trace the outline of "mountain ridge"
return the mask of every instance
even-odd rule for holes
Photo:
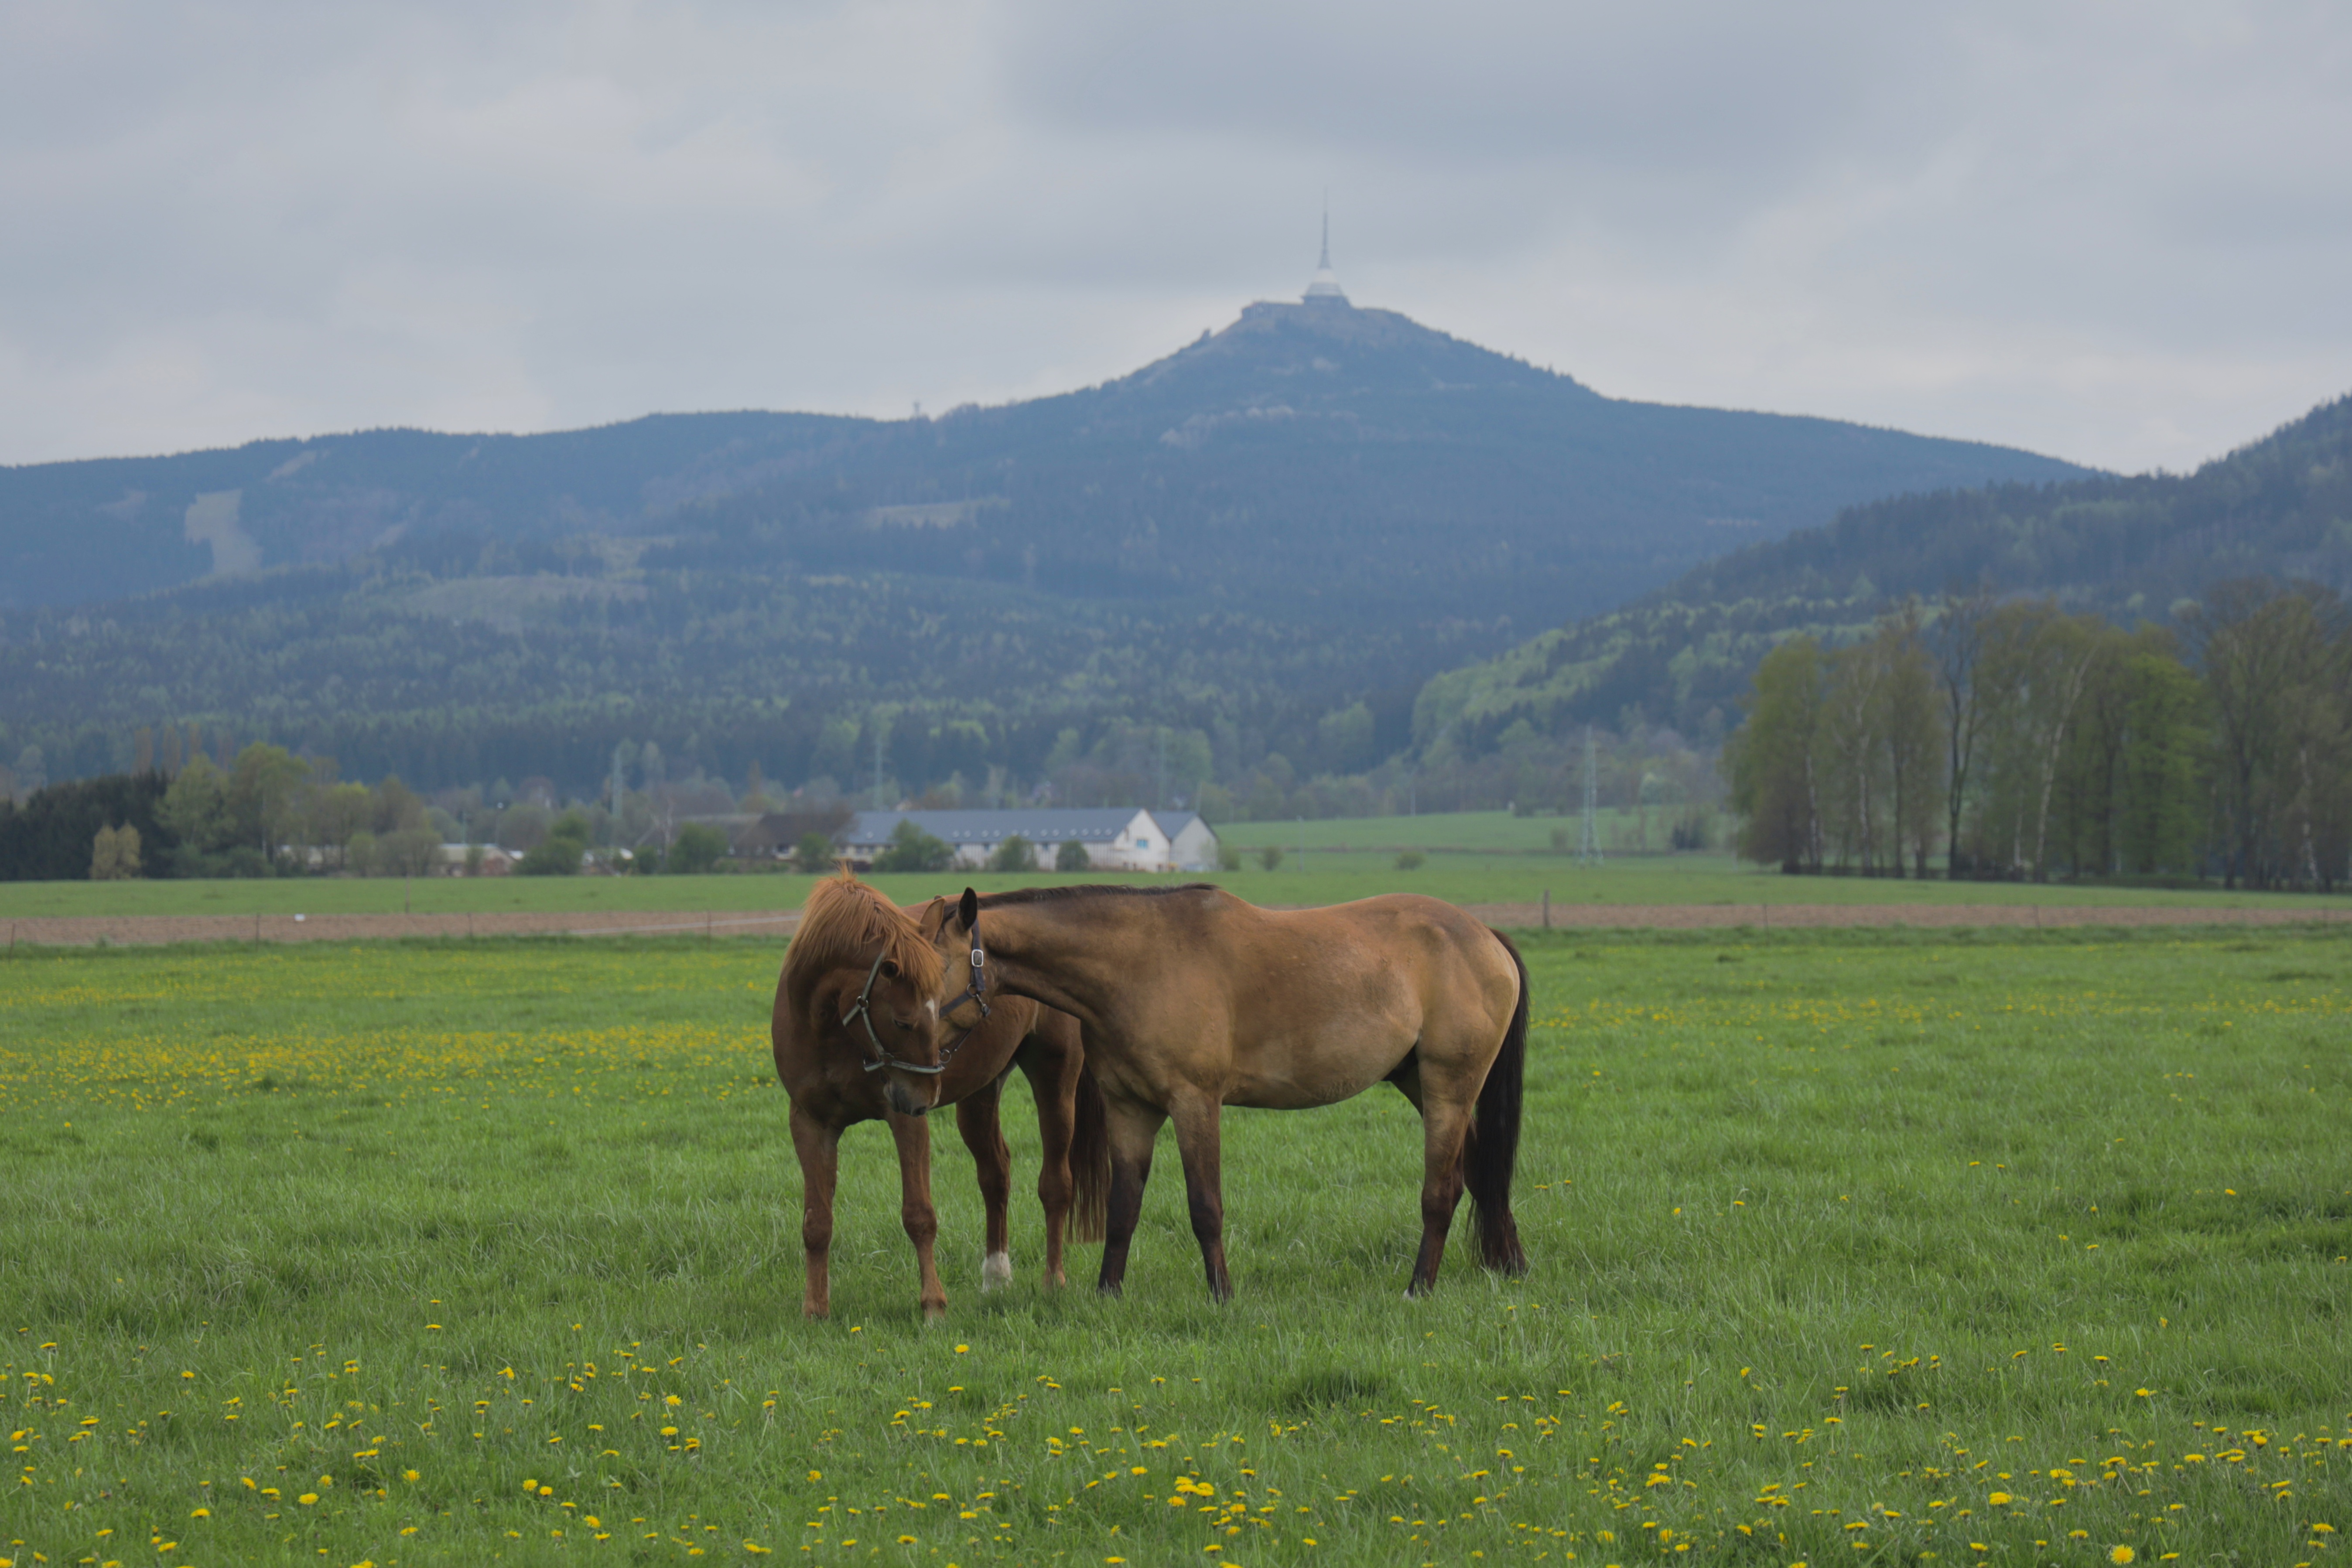
[[[1378,310],[1258,302],[1225,326],[1114,380],[1042,398],[902,421],[810,414],[670,415],[542,437],[382,432],[0,472],[0,746],[42,745],[58,777],[105,770],[140,726],[201,719],[429,784],[468,769],[588,781],[618,740],[652,736],[733,774],[758,760],[771,778],[841,766],[827,727],[893,724],[909,779],[929,768],[1034,770],[1066,731],[1146,721],[1198,731],[1235,767],[1278,749],[1305,769],[1360,768],[1409,742],[1412,698],[1432,675],[1507,648],[1535,626],[1626,602],[1748,536],[1777,537],[1853,501],[1923,487],[2087,472],[2031,453],[1810,418],[1613,401],[1577,381]],[[552,754],[530,765],[509,742],[525,735]]]
[[[2182,475],[2101,476],[2041,486],[2002,485],[1885,499],[1847,509],[1828,524],[1732,551],[1623,607],[1549,629],[1488,660],[1435,676],[1415,699],[1414,745],[1486,749],[1522,721],[1536,733],[1559,733],[1581,722],[1616,722],[1626,707],[1696,733],[1732,723],[1747,673],[1780,637],[1808,631],[1833,644],[1860,635],[1903,599],[1983,590],[1998,595],[2049,595],[2072,611],[2095,611],[2120,622],[2168,622],[2178,605],[2233,576],[2266,575],[2352,594],[2352,395],[2346,395]]]

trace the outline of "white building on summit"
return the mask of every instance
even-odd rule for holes
[[[1328,244],[1328,212],[1324,215],[1322,246],[1318,266],[1302,298],[1305,304],[1315,305],[1326,304],[1349,308],[1350,302],[1339,282],[1330,262]]]

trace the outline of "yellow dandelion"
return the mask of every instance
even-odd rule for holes
[[[307,1507],[315,1505],[319,1500],[319,1494],[307,1492],[299,1496],[297,1500],[299,1505]]]
[[[2136,1561],[2137,1554],[2131,1546],[2119,1544],[2110,1550],[2108,1556],[2110,1563],[2120,1565],[2130,1564]]]
[[[1988,1501],[1990,1506],[2003,1506],[2012,1501],[2011,1494],[2001,1491],[1993,1491],[1989,1495]]]

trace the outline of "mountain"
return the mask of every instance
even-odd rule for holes
[[[673,536],[674,561],[823,572],[886,571],[1023,584],[1076,597],[1187,598],[1328,611],[1334,619],[1403,606],[1465,618],[1549,621],[1606,608],[1733,544],[1825,520],[1841,504],[1893,493],[2000,479],[2054,479],[2084,470],[2023,452],[1816,419],[1628,403],[1377,309],[1258,303],[1228,328],[1123,379],[1065,395],[908,422],[769,414],[664,416],[599,429],[525,437],[380,431],[184,455],[0,468],[0,609],[105,602],[223,574],[350,559],[399,541],[451,532],[514,543],[589,535]]]
[[[2345,396],[2189,474],[2093,478],[2045,485],[2004,484],[1893,498],[1851,507],[1829,523],[1728,553],[1624,607],[1557,627],[1487,660],[1432,679],[1415,700],[1415,743],[1483,752],[1515,724],[1554,734],[1587,721],[1614,723],[1627,706],[1695,733],[1729,722],[1758,660],[1781,637],[1802,631],[1842,641],[1903,600],[1983,587],[2000,595],[2051,595],[2070,610],[2097,612],[2123,624],[2168,620],[2176,605],[2231,577],[2300,579],[2352,595],[2352,396]]]
[[[2086,471],[2024,452],[1814,419],[1628,403],[1384,311],[1322,303],[1252,305],[1230,326],[1124,378],[1063,395],[906,422],[764,413],[660,416],[602,429],[524,437],[379,431],[201,453],[0,469],[0,745],[42,744],[58,777],[119,763],[136,726],[195,719],[429,782],[530,771],[584,784],[618,738],[652,736],[730,774],[757,759],[776,778],[824,767],[826,725],[894,707],[893,763],[910,779],[983,764],[1028,772],[1066,731],[1122,719],[1194,727],[1230,751],[1286,749],[1304,765],[1341,766],[1320,721],[1364,701],[1372,726],[1345,725],[1348,755],[1403,745],[1412,695],[1432,673],[1505,648],[1522,629],[1618,605],[1746,538],[1775,539],[1863,500],[1927,488],[2063,479]],[[902,741],[954,731],[963,742],[898,754]]]

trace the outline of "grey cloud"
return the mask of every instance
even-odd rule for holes
[[[0,20],[0,461],[157,448],[381,423],[548,428],[667,408],[763,405],[882,412],[1044,392],[1118,373],[1305,280],[1321,191],[1332,191],[1341,271],[1355,294],[1628,395],[1815,412],[2014,442],[2116,467],[2193,463],[2352,384],[2352,310],[2338,281],[2352,262],[2352,17],[2311,5],[1538,4],[1115,6],[1061,0],[889,0],[875,5],[630,4],[329,7],[234,3],[14,8]]]

